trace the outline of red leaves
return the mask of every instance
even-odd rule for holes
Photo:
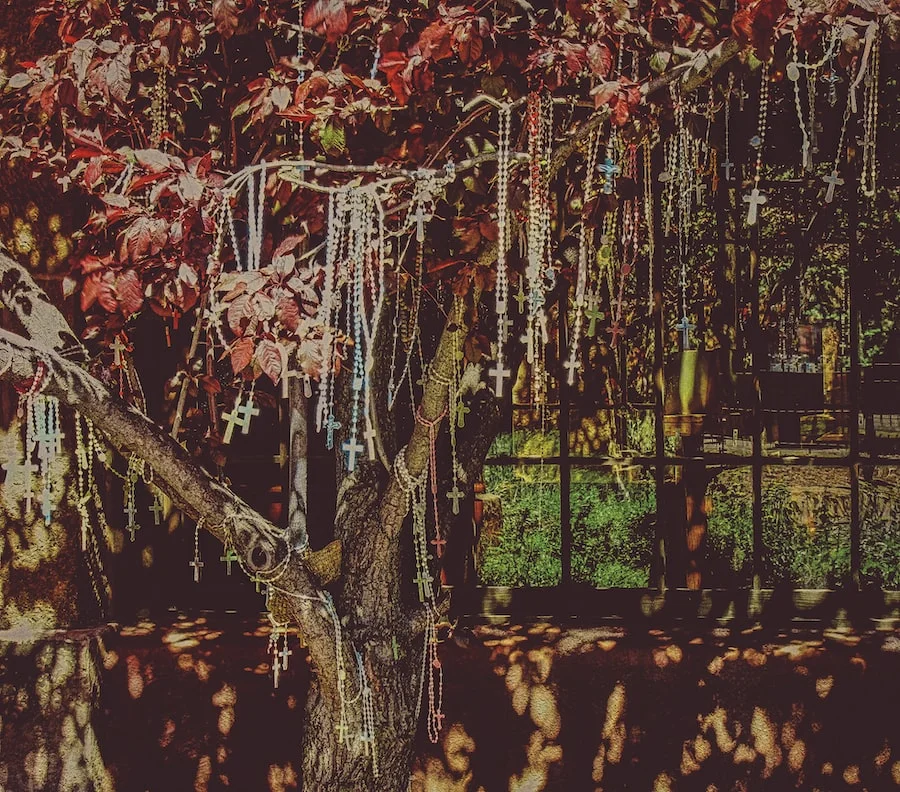
[[[160,252],[169,240],[169,225],[165,219],[142,216],[133,221],[121,235],[119,249],[119,260],[123,262],[127,260],[137,261],[147,256],[155,256]]]
[[[402,51],[391,51],[382,54],[378,64],[379,70],[385,73],[389,85],[395,96],[400,103],[406,105],[410,95],[409,86],[403,76],[409,63],[409,59]]]
[[[126,270],[118,274],[108,268],[89,273],[82,286],[80,301],[81,311],[86,311],[96,302],[105,310],[111,313],[120,313],[127,318],[141,309],[144,301],[141,282],[138,273],[134,270]]]
[[[212,15],[215,26],[217,30],[224,39],[228,39],[233,36],[238,26],[240,11],[235,0],[214,0],[212,7]]]
[[[610,73],[613,61],[613,56],[610,48],[601,42],[592,42],[587,49],[587,62],[593,74],[604,79]]]
[[[451,27],[442,20],[437,20],[426,27],[420,35],[418,45],[423,58],[438,61],[452,56],[453,52],[451,44]]]
[[[295,299],[291,297],[282,297],[278,303],[276,309],[276,316],[279,322],[283,327],[291,332],[296,332],[300,323],[300,309]]]
[[[620,127],[625,125],[629,119],[632,111],[641,104],[641,94],[638,86],[624,77],[618,80],[605,82],[595,87],[591,92],[594,98],[595,106],[597,109],[606,103],[611,107],[611,121],[614,126]]]
[[[142,308],[144,300],[140,278],[135,270],[126,270],[117,278],[115,286],[116,297],[120,305],[121,312],[126,318],[137,312]]]
[[[744,43],[751,43],[757,51],[757,55],[761,58],[769,58],[773,41],[773,33],[779,26],[780,20],[787,10],[787,0],[756,0],[741,8],[735,13],[732,19],[732,29],[736,37]]]
[[[240,337],[233,342],[230,347],[230,356],[233,373],[237,374],[249,366],[253,358],[254,348],[254,343],[252,338],[246,337]]]
[[[304,15],[304,26],[313,30],[320,35],[324,35],[329,42],[335,42],[348,31],[349,23],[349,17],[346,0],[316,0],[306,8]]]
[[[255,359],[260,368],[271,380],[275,384],[280,380],[282,369],[282,357],[281,352],[277,344],[270,339],[264,338],[258,344],[255,351]]]

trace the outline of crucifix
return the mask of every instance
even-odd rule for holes
[[[374,426],[369,425],[364,432],[364,438],[367,444],[367,452],[370,460],[374,461],[376,458],[376,446],[375,442],[377,438],[377,434]]]
[[[420,572],[418,576],[412,581],[418,585],[418,594],[420,602],[425,602],[427,598],[427,593],[430,593],[429,585],[432,583],[433,578],[427,574]]]
[[[251,395],[246,403],[241,404],[239,399],[235,406],[234,411],[240,418],[242,429],[242,434],[246,435],[249,434],[249,428],[252,417],[257,416],[261,413],[254,403]]]
[[[605,176],[605,181],[603,189],[603,194],[612,194],[614,183],[614,176],[620,173],[620,169],[615,163],[612,157],[611,151],[607,148],[607,154],[604,162],[597,167]]]
[[[220,561],[226,562],[226,572],[229,577],[232,573],[232,564],[239,559],[232,547],[228,546],[224,555],[220,557]]]
[[[757,221],[758,211],[758,207],[765,204],[767,200],[766,196],[760,192],[759,187],[754,187],[749,194],[743,196],[743,202],[749,204],[748,212],[746,220],[748,225],[755,225]]]
[[[575,370],[580,369],[580,362],[574,358],[570,358],[565,361],[563,365],[567,370],[567,385],[574,385]]]
[[[823,179],[828,185],[825,197],[825,202],[830,204],[833,200],[836,186],[843,185],[845,181],[839,177],[837,168],[834,168],[830,174],[823,177]]]
[[[461,400],[457,405],[456,410],[456,419],[458,428],[465,428],[465,415],[471,412],[470,408],[465,405]]]
[[[345,743],[348,738],[348,734],[349,730],[347,725],[343,720],[335,727],[335,731],[338,733],[339,743]]]
[[[460,490],[454,482],[454,487],[445,496],[452,501],[452,511],[454,515],[458,515],[460,511],[459,502],[464,496],[464,492]],[[440,548],[439,550],[439,556],[440,554]]]
[[[289,380],[292,378],[298,378],[305,377],[308,381],[308,375],[300,371],[294,370],[290,370],[285,367],[283,367],[281,379],[281,395],[283,399],[287,399],[289,396]]]
[[[597,321],[605,318],[605,314],[597,308],[593,301],[591,305],[585,312],[585,316],[589,319],[588,331],[588,335],[595,338],[597,330]]]
[[[129,498],[124,508],[123,512],[127,518],[126,530],[130,531],[132,542],[134,539],[134,532],[138,527],[135,522],[136,510],[135,504],[131,498]]]
[[[326,444],[329,449],[333,448],[334,444],[334,432],[342,427],[341,423],[336,420],[332,412],[328,417],[325,424],[326,430]]]
[[[279,445],[279,453],[272,457],[274,463],[281,467],[285,465],[289,459],[286,444],[282,441]]]
[[[281,651],[278,654],[281,659],[281,664],[282,670],[288,670],[288,657],[294,653],[288,649],[287,642],[287,637],[285,634],[284,641]]]
[[[41,502],[43,515],[44,516],[45,524],[50,524],[52,515],[52,505],[50,499],[51,495],[49,487],[45,486],[42,492]],[[133,533],[132,538],[133,540]]]
[[[222,419],[227,422],[223,441],[226,444],[230,444],[233,436],[234,428],[236,425],[241,426],[245,425],[243,419],[239,416],[237,408],[239,404],[239,402],[231,412],[222,412]]]
[[[30,488],[30,478],[36,467],[27,459],[22,463],[17,462],[15,459],[11,459],[0,465],[6,472],[5,484],[11,486],[21,482]]]
[[[682,349],[686,350],[690,349],[690,332],[694,329],[695,325],[691,324],[687,316],[686,315],[681,317],[680,321],[676,325],[676,329],[682,333]]]
[[[519,313],[524,313],[524,306],[527,298],[522,288],[521,278],[520,280],[519,289],[517,293],[514,298],[518,305]]]
[[[122,343],[121,338],[117,335],[113,344],[112,347],[114,354],[114,358],[113,365],[116,367],[121,367],[123,362],[122,359],[122,352],[127,351],[128,347]]]
[[[502,365],[502,363],[498,362],[488,371],[489,376],[495,379],[495,396],[498,398],[502,398],[503,394],[504,380],[510,376],[511,370]]]
[[[611,335],[611,347],[614,348],[617,346],[619,337],[625,335],[625,331],[620,324],[620,320],[614,320],[606,331]]]
[[[159,525],[161,521],[161,516],[163,511],[163,507],[161,502],[158,496],[155,496],[150,510],[154,517],[154,525]]]
[[[50,458],[53,453],[57,454],[61,453],[64,435],[60,430],[58,425],[50,426],[45,423],[38,427],[36,437],[39,445],[38,452],[41,459],[46,460]]]
[[[436,550],[437,557],[440,558],[443,556],[443,548],[447,541],[440,536],[437,536],[429,543],[435,546]]]
[[[358,736],[358,741],[363,744],[364,753],[367,757],[370,756],[372,748],[372,744],[374,740],[373,736],[367,732],[361,732]]]
[[[353,437],[346,439],[342,445],[342,449],[346,458],[347,471],[352,473],[355,470],[357,457],[365,448]]]
[[[726,159],[721,163],[721,167],[725,172],[725,180],[729,182],[733,180],[732,171],[735,165],[730,159]]]
[[[199,557],[200,556],[196,556],[193,560],[189,562],[189,566],[193,567],[193,580],[196,584],[200,582],[201,575],[201,571],[205,564]]]

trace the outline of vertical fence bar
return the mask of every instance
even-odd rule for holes
[[[572,583],[571,472],[571,464],[569,450],[570,412],[570,390],[567,377],[567,370],[562,365],[568,356],[568,307],[569,281],[561,275],[559,279],[558,312],[557,357],[559,405],[558,428],[560,442],[559,465],[561,551],[561,585],[567,587]],[[558,186],[556,192],[556,208],[558,217],[565,211],[567,184],[565,178]],[[561,222],[558,225],[558,242],[562,242],[565,235],[565,223]]]
[[[649,232],[654,235],[654,248],[656,252],[656,259],[652,274],[653,306],[653,327],[654,341],[653,346],[655,437],[655,498],[656,510],[655,531],[651,569],[656,571],[655,578],[650,582],[662,593],[667,587],[666,552],[665,541],[667,526],[663,516],[665,512],[663,505],[665,494],[665,437],[664,414],[665,387],[664,332],[664,281],[663,272],[665,258],[660,229],[661,218],[655,202],[651,202],[652,215],[648,220]],[[645,156],[650,156],[650,152],[645,149]]]
[[[752,512],[753,534],[753,589],[757,590],[761,588],[763,554],[762,495],[762,434],[763,430],[760,379],[764,354],[760,324],[760,266],[759,262],[760,246],[760,217],[755,225],[751,227],[748,237],[749,257],[749,269],[751,308],[749,326],[750,338],[751,366],[753,381],[752,412],[752,491],[753,497]]]
[[[856,148],[852,142],[848,149],[845,178],[848,192],[848,231],[849,235],[847,287],[849,291],[850,364],[849,381],[849,442],[850,506],[850,570],[852,583],[855,588],[860,589],[861,547],[860,492],[860,464],[859,460],[860,442],[859,426],[860,408],[860,340],[861,309],[860,292],[862,285],[860,275],[864,270],[865,264],[859,242],[859,197]]]

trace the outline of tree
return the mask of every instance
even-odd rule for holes
[[[27,251],[13,238],[11,256],[0,256],[0,295],[21,331],[0,334],[0,373],[26,396],[50,395],[88,419],[115,449],[135,460],[186,515],[234,549],[247,573],[270,583],[273,620],[299,625],[316,671],[307,703],[302,765],[305,789],[405,789],[423,686],[437,685],[441,666],[430,639],[449,602],[434,597],[443,537],[436,535],[431,559],[422,521],[452,532],[456,502],[443,498],[452,485],[470,491],[494,434],[505,377],[527,357],[534,400],[545,386],[541,366],[563,368],[548,354],[543,304],[573,281],[577,333],[586,305],[587,252],[597,245],[605,220],[641,194],[636,171],[615,174],[642,148],[649,169],[653,137],[670,132],[682,100],[738,58],[729,75],[770,61],[780,78],[790,40],[807,53],[836,30],[835,62],[849,70],[868,53],[868,20],[881,20],[888,37],[897,34],[897,17],[880,3],[835,3],[795,10],[781,0],[754,0],[731,11],[708,3],[616,5],[569,1],[563,9],[536,9],[526,2],[360,4],[346,0],[309,0],[302,4],[280,0],[134,2],[121,9],[105,0],[47,0],[30,20],[28,55],[3,79],[2,154],[21,173],[60,186],[62,202],[88,206],[64,283],[65,298],[78,300],[80,339],[16,258]],[[259,378],[280,386],[292,371],[320,383],[315,420],[332,437],[341,481],[333,533],[342,553],[338,580],[317,578],[301,506],[283,531],[267,521],[206,472],[222,462],[246,392]],[[177,376],[174,426],[157,425],[142,414],[136,388],[117,394],[101,376],[139,315],[149,310],[165,323],[195,317],[188,361]],[[621,298],[633,265],[621,262],[619,302],[610,301],[612,347],[634,311]],[[513,341],[506,328],[511,283],[523,294],[526,342]],[[191,368],[199,343],[224,352],[231,367]],[[354,682],[354,650],[364,657],[362,679],[377,680],[377,700]],[[454,466],[436,462],[434,446],[444,442],[453,428]],[[651,211],[634,234],[635,261],[655,223]],[[205,396],[209,410],[185,410],[185,394]],[[439,705],[425,713],[431,737],[442,727]],[[303,387],[292,382],[292,407],[305,410]],[[401,541],[412,509],[416,547]],[[516,237],[528,240],[528,256],[513,252]],[[405,572],[415,565],[420,598]],[[456,425],[460,403],[472,412]]]

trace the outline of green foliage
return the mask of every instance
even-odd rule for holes
[[[645,479],[632,483],[617,482],[608,475],[598,474],[592,471],[580,471],[581,482],[573,483],[571,500],[573,540],[572,564],[574,580],[598,587],[648,587],[655,511],[655,492],[653,479]]]
[[[480,582],[487,585],[530,586],[549,586],[558,584],[561,578],[560,492],[558,469],[554,466],[535,465],[517,468],[490,466],[485,469],[485,480],[488,492],[498,495],[501,499],[503,510],[503,525],[491,544],[483,549],[479,563]]]
[[[573,541],[572,556],[572,580],[598,587],[648,587],[655,524],[655,487],[651,476],[627,483],[622,475],[575,469],[573,473],[571,504]],[[790,485],[782,481],[764,480],[762,511],[764,549],[760,576],[765,587],[786,583],[798,588],[835,588],[847,583],[850,567],[849,489],[814,486]],[[557,469],[553,466],[489,467],[486,471],[488,491],[502,498],[503,526],[480,557],[480,581],[486,585],[543,586],[558,584],[561,570],[559,517],[560,493]],[[709,584],[715,587],[747,586],[751,583],[753,555],[752,492],[749,469],[728,470],[715,477],[707,490],[712,507],[708,523]],[[867,485],[862,492],[862,575],[887,589],[900,587],[900,534],[896,510],[884,507],[896,501],[895,487]]]
[[[787,582],[799,588],[838,587],[846,582],[850,568],[850,527],[846,514],[849,492],[827,493],[816,499],[814,506],[809,507],[810,491],[802,486],[790,488],[782,482],[764,482],[762,499],[763,556],[761,574],[763,586]],[[714,505],[708,524],[708,540],[712,566],[718,577],[716,585],[746,585],[751,578],[753,537],[750,470],[724,472],[710,484],[709,493]]]

